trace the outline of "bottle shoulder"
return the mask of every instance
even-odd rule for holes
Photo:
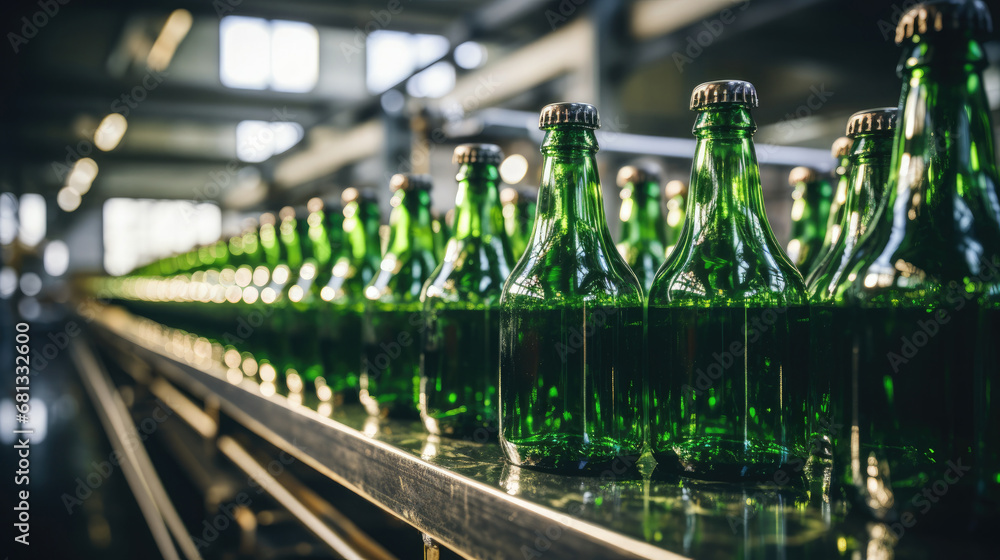
[[[677,306],[700,305],[739,306],[758,304],[771,305],[777,303],[789,305],[805,305],[808,299],[805,283],[801,275],[780,249],[768,243],[751,246],[740,244],[702,242],[695,245],[675,250],[656,276],[650,289],[649,304],[653,306]]]
[[[499,238],[488,239],[479,238],[464,240],[453,239],[449,241],[444,260],[437,266],[423,286],[421,299],[425,301],[433,301],[435,305],[457,304],[462,305],[492,305],[498,301],[504,282],[510,274],[512,266],[512,259],[509,248],[505,246]]]
[[[588,250],[579,246],[574,247],[561,244],[559,248],[543,246],[528,247],[504,285],[502,302],[508,304],[562,307],[570,305],[642,306],[643,293],[637,278],[613,246],[608,250]]]

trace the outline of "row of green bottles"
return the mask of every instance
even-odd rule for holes
[[[977,516],[996,512],[1000,472],[997,446],[1000,424],[994,390],[1000,376],[998,314],[1000,295],[1000,208],[992,126],[982,75],[987,60],[980,40],[992,30],[989,12],[981,1],[928,3],[911,8],[900,20],[895,39],[904,49],[898,71],[903,81],[898,120],[890,142],[874,123],[877,111],[852,122],[855,129],[854,164],[860,168],[852,173],[856,206],[844,228],[847,246],[813,277],[812,296],[818,326],[813,332],[821,353],[814,355],[816,385],[810,415],[832,447],[834,478],[851,490],[857,505],[879,519],[943,530],[989,529]]]

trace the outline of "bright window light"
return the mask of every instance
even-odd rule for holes
[[[482,65],[486,59],[486,49],[480,44],[472,41],[468,41],[457,46],[454,52],[454,59],[456,64],[463,69],[473,69]]]
[[[262,162],[277,154],[287,151],[301,140],[304,132],[302,127],[298,123],[246,120],[238,123],[236,129],[236,138],[237,156],[240,160],[248,162]]]
[[[513,154],[505,159],[502,163],[499,169],[502,180],[506,183],[511,184],[515,184],[521,181],[525,176],[528,170],[528,164],[527,160],[523,155],[517,154]]]
[[[235,16],[226,16],[220,21],[220,78],[224,86],[235,88],[297,92],[306,92],[312,90],[318,81],[319,65],[319,35],[315,27],[306,23]]]
[[[316,28],[306,23],[279,21],[273,21],[271,31],[271,82],[273,90],[289,92],[307,92],[313,89],[318,81],[319,65],[318,55],[319,51],[319,37]]]
[[[439,62],[413,76],[407,83],[407,92],[414,97],[421,97],[436,98],[444,96],[454,88],[456,79],[454,66],[447,62]]]
[[[104,266],[108,273],[114,275],[124,274],[141,265],[160,258],[186,251],[196,246],[215,242],[221,235],[221,213],[219,207],[210,203],[198,203],[191,201],[112,198],[104,203],[103,214]]]
[[[19,213],[19,237],[22,243],[32,248],[44,239],[47,225],[46,204],[45,198],[41,195],[36,193],[28,193],[20,196]]]
[[[54,277],[62,276],[68,269],[70,256],[68,247],[66,243],[60,240],[54,240],[47,243],[43,255],[43,263],[46,273]]]
[[[0,195],[0,244],[7,245],[12,244],[17,235],[18,222],[17,221],[18,203],[15,194],[5,192]]]
[[[370,93],[379,94],[394,86],[407,78],[416,70],[442,57],[448,52],[449,42],[443,35],[413,34],[403,32],[380,30],[370,33],[366,43],[367,69],[366,83]]]

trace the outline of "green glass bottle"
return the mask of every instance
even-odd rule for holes
[[[814,268],[807,281],[810,292],[810,303],[819,304],[831,300],[856,245],[867,231],[885,199],[890,167],[891,151],[898,110],[893,107],[866,110],[855,113],[849,120],[847,128],[850,149],[849,160],[845,166],[849,171],[846,182],[847,188],[841,223],[837,227],[839,231],[825,257]]]
[[[850,392],[830,399],[851,404],[843,418],[851,433],[850,442],[834,450],[860,503],[877,519],[918,519],[917,530],[968,530],[976,496],[995,492],[998,482],[990,470],[996,467],[997,440],[988,438],[998,421],[994,393],[1000,368],[982,361],[989,343],[980,302],[997,288],[996,264],[1000,264],[1000,209],[997,200],[997,175],[990,112],[981,75],[987,62],[981,41],[991,30],[990,14],[982,2],[932,2],[915,6],[901,17],[895,38],[904,48],[898,71],[903,80],[899,121],[893,146],[888,199],[869,234],[859,244],[834,295],[834,315],[829,328],[848,342],[834,351],[851,354],[851,366],[838,386]]]
[[[819,265],[824,261],[839,238],[843,226],[846,207],[850,169],[850,156],[853,139],[845,136],[837,139],[832,145],[831,154],[838,164],[832,173],[835,186],[833,197],[831,201],[828,220],[826,225],[823,243],[809,271],[803,274],[807,277],[813,273]]]
[[[664,188],[664,193],[667,201],[666,206],[666,217],[668,246],[665,252],[668,257],[679,240],[685,220],[686,206],[686,198],[688,194],[688,186],[686,182],[679,180],[672,180],[667,183]]]
[[[506,234],[498,190],[500,179],[498,167],[504,155],[498,146],[490,144],[462,144],[455,149],[453,160],[459,167],[453,235],[448,243],[443,260],[424,285],[421,298],[424,304],[424,329],[421,392],[421,415],[424,424],[431,433],[484,441],[496,433],[498,406],[496,387],[499,368],[499,302],[502,288],[515,260]]]
[[[811,334],[810,349],[810,388],[809,393],[810,451],[813,456],[826,462],[833,460],[833,449],[846,444],[847,403],[841,401],[849,391],[841,385],[848,379],[842,374],[851,368],[852,354],[845,350],[844,332],[830,330],[836,315],[835,293],[857,245],[873,224],[875,216],[881,212],[887,198],[893,141],[898,113],[897,108],[881,108],[857,112],[848,120],[847,135],[853,140],[849,164],[848,188],[841,233],[823,261],[816,266],[807,283],[809,289]]]
[[[331,236],[328,232],[323,200],[314,197],[307,202],[307,219],[298,221],[298,237],[302,240],[303,264],[294,272],[281,297],[286,300],[280,324],[284,325],[284,332],[280,335],[287,340],[287,355],[283,357],[282,364],[285,368],[286,382],[290,390],[301,389],[315,389],[317,379],[323,378],[324,372],[320,354],[319,338],[316,333],[320,326],[320,307],[325,305],[319,294],[323,276],[330,270],[333,251]],[[299,379],[289,379],[288,375],[297,375]]]
[[[628,467],[639,454],[643,441],[642,394],[643,318],[641,285],[614,247],[605,217],[596,161],[598,114],[593,106],[580,103],[555,103],[541,110],[539,127],[546,132],[541,146],[543,169],[536,216],[529,244],[504,286],[501,299],[500,366],[500,440],[507,459],[516,465],[568,472]]]
[[[803,275],[808,274],[822,247],[832,196],[832,189],[829,181],[821,176],[813,169],[806,167],[796,167],[789,173],[789,184],[794,187],[791,217],[791,238],[787,247],[787,254],[792,261]]]
[[[320,290],[320,298],[329,303],[321,307],[319,335],[327,385],[331,390],[331,399],[337,404],[357,401],[362,357],[362,324],[365,306],[364,289],[379,268],[381,257],[381,245],[379,237],[380,213],[377,198],[370,192],[351,187],[342,192],[344,245],[333,264],[329,280]]]
[[[437,262],[443,261],[447,244],[450,237],[449,229],[447,224],[446,217],[432,212],[432,222],[431,220],[434,244],[434,255]]]
[[[522,187],[524,188],[506,187],[500,191],[500,199],[503,206],[503,213],[506,232],[511,242],[514,258],[519,259],[523,253],[530,237],[537,204],[537,190],[533,188]]]
[[[718,81],[701,84],[692,92],[691,107],[698,114],[693,130],[697,140],[684,229],[679,243],[655,278],[648,300],[649,393],[649,442],[660,471],[719,480],[772,479],[778,469],[805,455],[806,429],[808,310],[804,282],[776,240],[767,221],[752,136],[757,128],[749,110],[757,105],[757,93],[750,82]]]
[[[626,166],[620,169],[617,178],[622,203],[620,208],[621,234],[617,249],[637,277],[645,292],[648,291],[656,272],[663,263],[669,243],[667,237],[667,228],[660,202],[660,170],[655,166],[648,164]]]
[[[370,415],[386,415],[403,418],[419,418],[421,335],[423,323],[420,295],[424,283],[436,266],[430,208],[432,180],[426,175],[397,174],[392,177],[390,186],[393,191],[390,240],[378,270],[365,289],[366,307],[362,332],[364,352],[360,382],[360,400]]]

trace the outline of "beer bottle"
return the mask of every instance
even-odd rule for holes
[[[387,415],[404,418],[418,418],[422,317],[421,288],[435,267],[433,232],[431,224],[431,178],[425,175],[397,174],[392,177],[390,186],[393,191],[390,241],[379,268],[365,289],[366,305],[363,333],[364,358],[360,380],[360,400],[370,415]]]
[[[338,403],[357,401],[362,355],[361,335],[365,304],[364,289],[378,270],[381,259],[381,246],[379,237],[380,213],[377,200],[372,193],[351,187],[344,190],[341,197],[343,206],[343,247],[334,261],[329,279],[320,291],[320,298],[329,304],[321,307],[319,336],[327,384],[331,391],[331,398]]]
[[[600,123],[596,107],[581,103],[555,103],[542,108],[539,127],[546,132],[541,146],[543,169],[534,228],[526,250],[506,282],[501,296],[500,371],[500,440],[508,461],[517,465],[568,472],[609,468],[629,468],[642,447],[642,287],[613,245],[605,216],[595,155],[598,149],[595,132]]]
[[[423,286],[424,318],[424,340],[421,388],[421,417],[430,433],[484,440],[495,434],[498,413],[496,387],[499,368],[499,302],[501,290],[514,262],[504,225],[497,186],[500,181],[498,167],[504,155],[498,146],[490,144],[462,144],[454,150],[453,162],[459,166],[453,234],[447,245],[444,258]]]
[[[769,479],[796,457],[804,457],[807,376],[808,312],[804,282],[774,237],[765,214],[758,167],[752,137],[757,127],[749,111],[758,104],[754,87],[746,81],[717,81],[701,84],[692,92],[691,109],[698,113],[693,131],[697,139],[685,225],[678,246],[657,274],[648,299],[649,395],[649,443],[661,471],[720,480]]]
[[[787,254],[792,261],[803,275],[807,275],[822,246],[832,197],[832,191],[829,181],[822,177],[813,169],[806,167],[797,167],[792,169],[789,175],[789,184],[794,188],[791,215],[791,238],[787,247]]]
[[[830,329],[835,317],[834,295],[855,248],[885,203],[897,114],[897,108],[881,108],[857,112],[848,120],[847,135],[853,141],[850,155],[848,187],[841,233],[823,261],[816,266],[808,282],[810,302],[811,341],[810,348],[810,449],[812,456],[827,461],[832,460],[835,447],[846,444],[846,403],[842,401],[849,391],[841,385],[848,378],[842,373],[851,369],[852,354],[845,350],[844,333]]]
[[[893,107],[860,111],[851,116],[847,126],[848,142],[843,144],[851,147],[848,164],[840,166],[850,169],[845,182],[847,186],[845,202],[842,206],[842,220],[838,227],[839,231],[825,257],[814,268],[808,282],[811,303],[817,304],[830,300],[856,245],[870,226],[873,218],[883,202],[889,175],[891,150],[897,115],[897,108]]]
[[[823,243],[816,257],[810,270],[803,274],[808,277],[824,260],[838,239],[842,231],[845,213],[850,169],[850,158],[852,139],[845,136],[837,139],[832,146],[831,154],[838,164],[833,173],[835,187],[833,197],[831,201],[828,220],[826,225]]]
[[[668,243],[666,254],[668,257],[679,240],[685,220],[686,206],[686,200],[688,192],[688,186],[684,181],[678,180],[672,180],[667,183],[664,188],[665,196],[667,200],[666,207],[667,215],[666,213],[667,235]]]
[[[983,362],[984,347],[998,345],[987,341],[980,302],[997,293],[1000,234],[993,128],[982,78],[987,63],[981,39],[992,30],[989,12],[981,1],[920,3],[902,15],[895,36],[903,51],[898,70],[903,82],[890,170],[888,200],[870,233],[862,240],[845,271],[845,280],[836,288],[832,331],[844,332],[850,344],[836,350],[853,356],[847,379],[838,384],[851,392],[840,398],[852,406],[843,420],[851,429],[850,443],[835,450],[860,501],[875,518],[890,520],[918,517],[920,530],[967,529],[977,493],[996,491],[996,440],[986,436],[997,426],[996,399],[991,399],[1000,368]]]
[[[515,260],[519,259],[524,251],[531,233],[537,202],[537,191],[532,188],[524,188],[506,187],[500,191],[500,199],[503,206],[503,213],[506,232],[510,240]]]
[[[287,355],[282,358],[289,390],[299,393],[307,387],[314,388],[316,382],[324,373],[320,356],[319,338],[316,333],[320,323],[319,316],[321,278],[330,270],[333,250],[323,201],[319,198],[312,198],[307,202],[307,219],[297,221],[298,236],[302,241],[303,264],[293,274],[282,295],[284,300],[283,315],[280,322],[285,328],[281,334],[287,341]],[[293,380],[292,375],[299,377]]]
[[[656,272],[665,259],[668,244],[667,229],[660,203],[660,170],[650,164],[625,166],[619,171],[617,179],[622,203],[620,208],[621,236],[617,249],[636,276],[645,291],[648,291]]]

